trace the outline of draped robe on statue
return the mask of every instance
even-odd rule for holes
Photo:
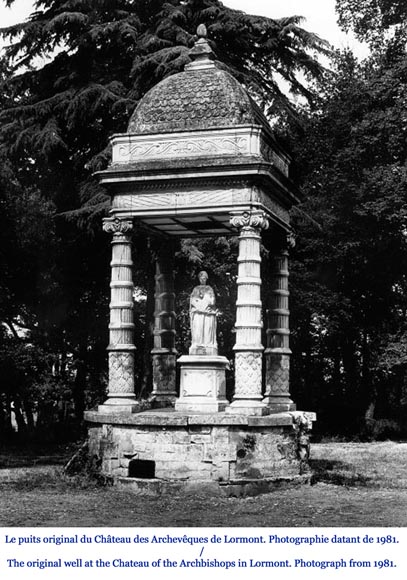
[[[217,312],[215,306],[215,295],[213,289],[209,286],[205,284],[201,284],[193,289],[190,299],[190,320],[192,343],[188,354],[209,355],[217,355],[216,329],[216,322]]]

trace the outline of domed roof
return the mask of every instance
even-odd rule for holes
[[[147,134],[230,127],[245,124],[258,124],[268,126],[266,118],[241,84],[230,74],[213,63],[213,53],[206,41],[206,30],[200,27],[198,31],[199,39],[190,53],[194,61],[185,67],[185,71],[169,76],[151,89],[139,102],[130,120],[128,128],[129,133]]]

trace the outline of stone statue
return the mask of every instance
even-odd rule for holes
[[[192,342],[189,352],[190,355],[217,355],[217,350],[216,331],[218,310],[215,307],[215,295],[213,289],[207,284],[208,276],[207,272],[201,271],[198,276],[200,284],[193,289],[190,299],[190,322]]]

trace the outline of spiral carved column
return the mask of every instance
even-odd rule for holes
[[[109,359],[109,375],[108,398],[104,405],[99,406],[99,412],[132,412],[137,408],[134,384],[134,353],[135,349],[133,336],[134,332],[133,313],[133,294],[134,288],[132,276],[131,238],[129,234],[133,227],[132,221],[128,219],[106,218],[103,223],[103,230],[113,234],[112,245],[111,278],[110,287],[111,291],[109,335],[108,355]]]
[[[290,359],[291,351],[289,347],[289,300],[288,279],[289,275],[288,266],[288,247],[295,242],[291,234],[287,239],[287,243],[278,255],[274,255],[274,268],[272,280],[272,287],[269,308],[267,312],[267,347],[265,351],[266,373],[266,388],[264,400],[272,412],[291,411],[297,409],[290,397],[289,386]]]
[[[175,337],[175,300],[173,276],[173,245],[169,243],[160,247],[157,253],[156,262],[155,285],[154,338],[154,345],[152,350],[153,376],[153,382],[152,401],[154,406],[161,407],[173,406],[176,398],[176,360]]]
[[[234,413],[262,415],[268,412],[267,406],[262,402],[262,359],[263,347],[261,342],[262,322],[261,279],[260,269],[261,261],[260,253],[261,235],[261,229],[268,229],[268,221],[264,212],[256,211],[250,213],[246,212],[232,217],[231,224],[240,230],[238,263],[236,325],[236,343],[234,347],[235,355],[235,389],[233,401],[227,412]]]

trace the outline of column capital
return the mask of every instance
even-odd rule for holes
[[[296,235],[294,231],[295,230],[291,230],[287,232],[286,237],[286,246],[288,250],[294,249],[294,248],[296,244]]]
[[[237,214],[233,214],[230,219],[230,222],[233,227],[238,228],[268,229],[269,225],[269,221],[265,212],[258,210],[260,211],[246,212],[242,212]]]
[[[110,217],[103,219],[103,230],[108,233],[112,233],[114,235],[123,235],[127,234],[132,231],[133,227],[133,220],[126,218]]]

